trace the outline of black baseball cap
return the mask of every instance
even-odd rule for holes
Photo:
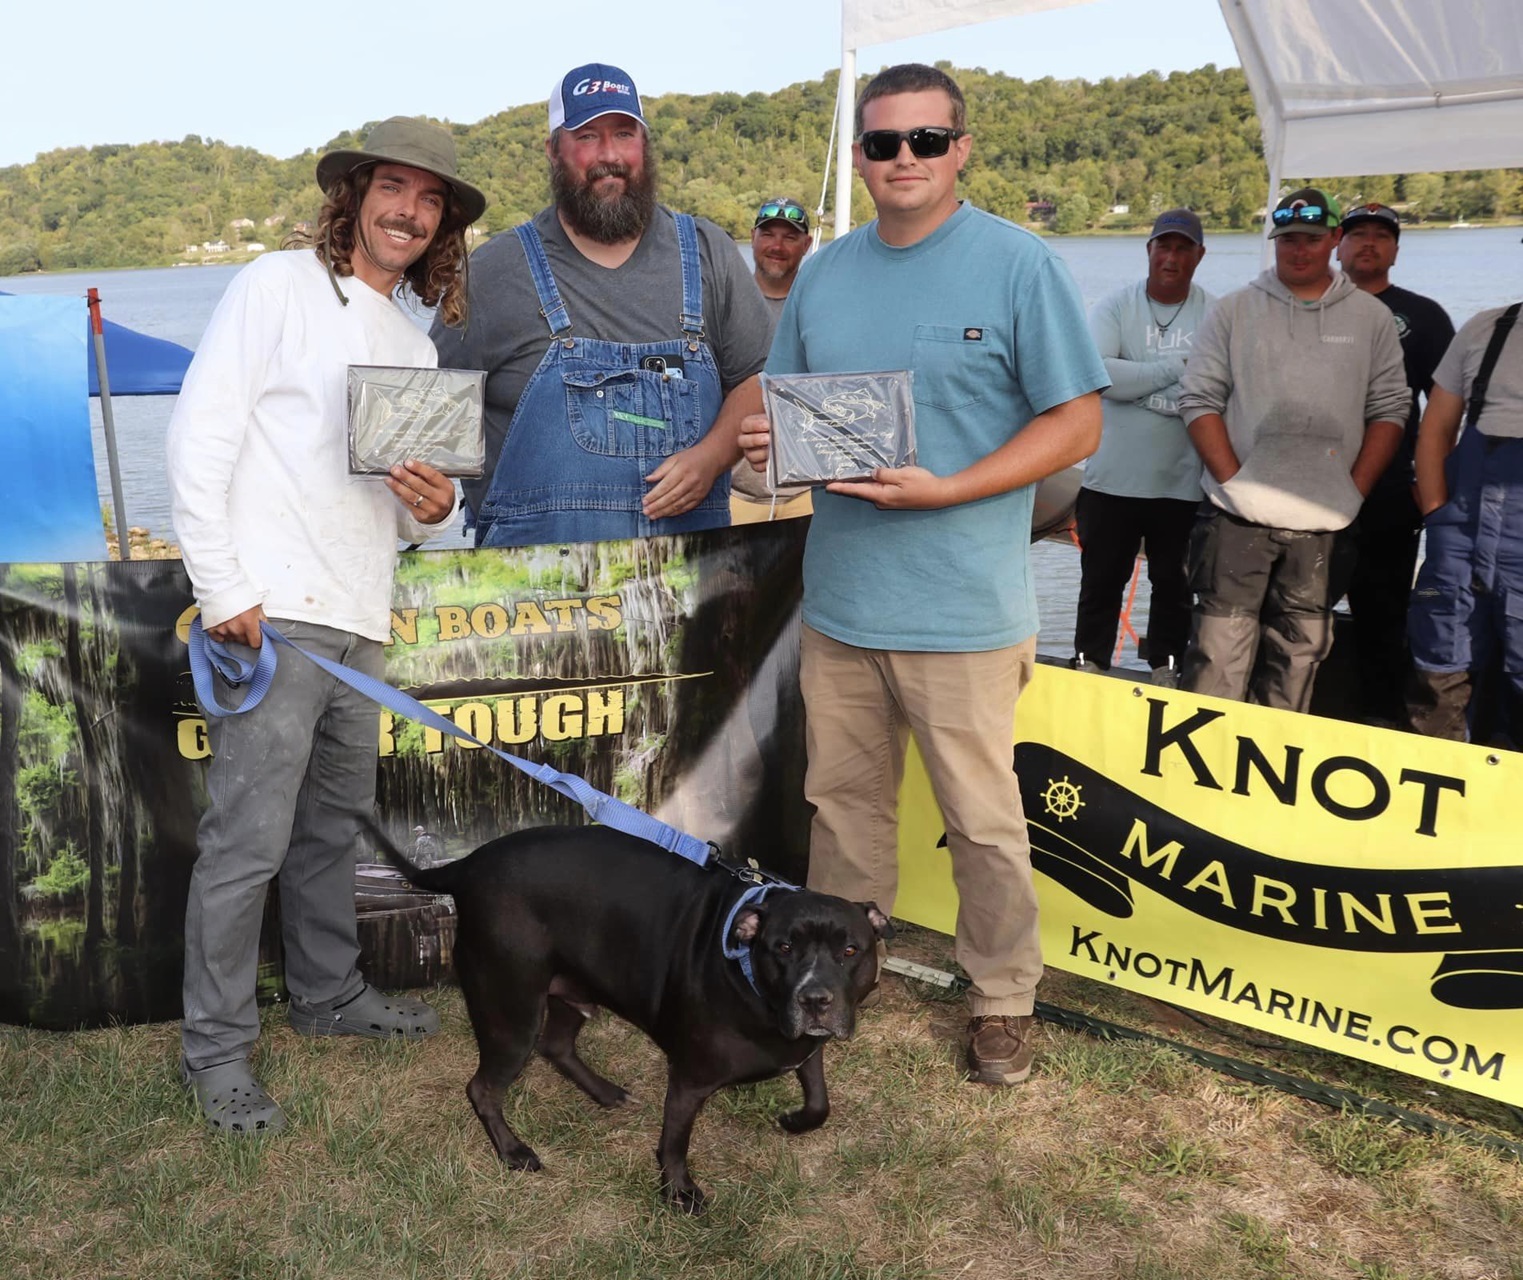
[[[1401,228],[1399,217],[1393,209],[1376,201],[1352,207],[1344,216],[1340,225],[1345,231],[1353,226],[1363,222],[1378,222],[1390,228],[1393,236],[1399,239]]]

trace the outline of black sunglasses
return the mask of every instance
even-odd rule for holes
[[[908,142],[913,155],[919,158],[932,158],[946,156],[954,140],[964,136],[964,131],[944,126],[923,126],[906,131],[876,130],[864,132],[858,140],[863,156],[870,161],[882,162],[896,159],[904,142]]]
[[[780,219],[806,227],[808,223],[807,213],[802,207],[791,201],[784,201],[765,204],[759,208],[756,218],[756,226],[767,220]]]
[[[1328,211],[1321,206],[1313,204],[1304,204],[1288,208],[1274,210],[1271,216],[1275,226],[1285,226],[1300,222],[1321,226],[1326,225]]]

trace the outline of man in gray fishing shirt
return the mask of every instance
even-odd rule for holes
[[[1081,549],[1081,586],[1076,614],[1074,667],[1083,670],[1110,670],[1124,598],[1140,550],[1145,547],[1151,591],[1146,653],[1157,684],[1176,688],[1191,619],[1191,597],[1186,577],[1186,547],[1201,498],[1201,464],[1179,416],[1180,383],[1195,336],[1213,299],[1192,278],[1206,251],[1200,217],[1185,207],[1160,213],[1147,242],[1148,275],[1102,298],[1090,311],[1090,327],[1111,382],[1103,397],[1104,428],[1099,449],[1086,463],[1075,514]]]
[[[1329,266],[1340,235],[1338,209],[1324,193],[1308,186],[1286,195],[1270,215],[1275,264],[1246,287],[1222,298],[1208,315],[1183,378],[1179,410],[1204,464],[1205,503],[1191,536],[1188,571],[1196,600],[1181,686],[1188,691],[1301,711],[1309,708],[1315,673],[1331,647],[1331,605],[1342,588],[1334,566],[1337,532],[1348,526],[1399,446],[1410,402],[1400,342],[1389,309]]]

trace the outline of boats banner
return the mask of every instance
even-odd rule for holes
[[[1523,756],[1219,700],[1044,665],[1020,701],[1012,753],[1030,829],[1046,964],[1211,1015],[1517,1105],[1523,1100],[1523,884],[1513,820]],[[905,781],[898,916],[950,933],[957,909],[942,827],[923,772],[915,761]]]
[[[805,876],[808,821],[802,795],[803,738],[796,669],[804,520],[642,541],[482,551],[419,552],[402,557],[396,579],[386,677],[488,744],[575,775],[698,836],[793,879]],[[186,637],[195,609],[188,580],[177,560],[0,566],[0,1021],[53,1028],[178,1019],[184,910],[199,816],[206,804],[207,735],[190,682]],[[573,802],[482,750],[378,710],[378,805],[385,825],[423,859],[458,856],[506,830],[587,819]],[[364,970],[381,987],[421,986],[449,976],[453,921],[449,900],[414,893],[372,853],[363,853],[355,874]],[[281,994],[278,916],[271,905],[261,956],[261,992]]]

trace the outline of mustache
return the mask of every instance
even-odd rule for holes
[[[590,184],[607,177],[618,177],[628,181],[631,174],[630,166],[617,162],[608,162],[590,166],[585,173],[585,182]]]
[[[418,238],[423,238],[427,235],[425,229],[411,219],[399,216],[394,216],[380,219],[379,226],[384,230],[398,230]]]

